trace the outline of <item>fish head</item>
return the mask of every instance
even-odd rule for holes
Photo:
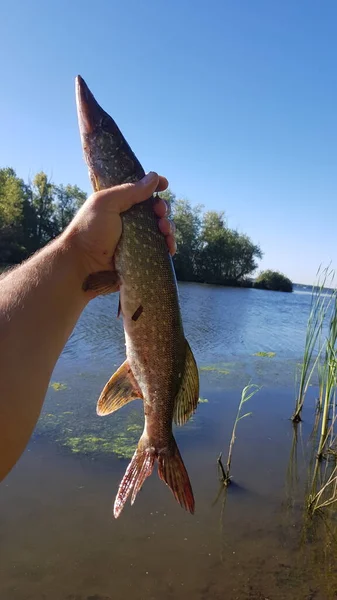
[[[136,157],[113,119],[101,108],[81,76],[76,77],[76,98],[78,118],[81,138],[84,155],[89,170],[89,174],[94,190],[104,189],[128,182],[135,182],[141,179],[145,174],[143,168]]]

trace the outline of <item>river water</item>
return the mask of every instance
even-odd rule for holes
[[[197,412],[187,426],[175,429],[175,436],[192,482],[197,511],[193,517],[181,509],[155,473],[147,480],[133,507],[128,504],[117,521],[112,517],[112,506],[116,492],[142,428],[142,405],[139,401],[131,403],[117,413],[105,418],[96,417],[95,404],[103,385],[125,358],[124,336],[121,321],[116,319],[118,299],[114,296],[101,297],[90,303],[81,317],[56,366],[41,417],[25,453],[0,488],[0,600],[158,600],[180,599],[193,600],[272,600],[309,599],[324,600],[337,597],[337,578],[326,529],[319,522],[308,525],[304,511],[307,456],[314,409],[315,387],[311,388],[305,407],[303,422],[295,432],[289,419],[294,408],[296,371],[301,360],[311,297],[309,288],[299,287],[291,294],[180,283],[179,287],[185,332],[200,368],[201,400]],[[243,387],[251,382],[262,387],[246,406],[253,414],[239,423],[232,461],[233,483],[226,494],[219,482],[216,459],[221,451],[226,458],[233,423]]]

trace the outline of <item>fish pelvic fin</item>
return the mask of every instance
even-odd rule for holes
[[[106,271],[101,271],[92,273],[87,277],[83,283],[82,288],[84,292],[90,291],[95,293],[95,295],[103,295],[110,294],[119,290],[119,279],[117,273],[114,271]]]
[[[112,376],[103,389],[97,403],[96,411],[99,416],[104,416],[112,413],[131,401],[137,399],[142,399],[143,397],[132,371],[127,359]]]
[[[131,494],[131,504],[133,504],[139,491],[142,487],[146,478],[150,476],[153,470],[154,465],[156,458],[158,461],[158,472],[159,476],[170,488],[175,498],[180,505],[192,514],[194,513],[194,498],[189,478],[174,437],[172,436],[168,447],[158,451],[155,447],[150,445],[150,441],[147,435],[143,434],[136,450],[121,482],[116,497],[114,505],[114,517],[118,518],[123,509],[128,498]]]
[[[138,493],[142,487],[145,479],[152,474],[156,456],[155,448],[148,446],[148,439],[143,435],[140,440],[137,449],[134,454],[130,463],[120,484],[114,505],[114,517],[118,518],[123,509],[128,498],[132,491],[131,504],[133,504]]]
[[[197,407],[199,398],[199,377],[197,365],[194,356],[190,347],[186,339],[186,354],[184,370],[179,391],[175,399],[174,412],[173,418],[175,423],[178,425],[184,425],[189,419],[195,411]]]
[[[158,472],[159,476],[170,488],[175,498],[180,505],[192,514],[194,514],[194,509],[195,505],[193,493],[188,474],[182,459],[174,437],[172,436],[170,443],[167,449],[160,451],[158,458]]]

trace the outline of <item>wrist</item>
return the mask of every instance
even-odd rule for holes
[[[83,290],[83,283],[87,276],[87,271],[77,247],[72,237],[64,234],[67,232],[64,232],[50,244],[50,248],[51,254],[55,256],[57,263],[57,268],[63,287],[73,295],[77,297],[79,302],[85,306],[89,300],[86,293]]]

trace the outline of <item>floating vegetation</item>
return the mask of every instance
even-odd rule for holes
[[[215,365],[208,365],[210,366],[206,366],[200,367],[200,370],[203,371],[214,372],[227,375],[230,374],[230,371],[219,366]]]
[[[58,382],[54,382],[50,384],[50,388],[51,386],[55,391],[59,391],[67,389],[67,385],[63,383]]]
[[[120,458],[131,458],[136,448],[141,427],[131,430],[133,431],[137,431],[137,437],[136,441],[125,433],[114,434],[109,440],[107,437],[98,437],[94,435],[87,434],[80,437],[67,437],[62,443],[62,445],[70,449],[72,453],[92,454],[115,454]]]
[[[114,454],[121,458],[129,458],[133,455],[143,428],[143,415],[141,411],[133,408],[115,415],[113,418],[99,419],[93,411],[89,415],[81,412],[81,407],[78,411],[67,411],[56,413],[48,412],[42,413],[37,426],[36,433],[56,442],[73,453],[94,456],[101,454]]]
[[[198,401],[198,403],[202,404],[204,403],[208,403],[209,401],[208,399],[200,397]]]
[[[253,414],[250,412],[241,415],[243,404],[250,400],[255,393],[261,388],[254,384],[248,384],[242,391],[241,398],[233,427],[232,434],[229,446],[226,468],[224,466],[222,460],[222,454],[221,452],[217,460],[219,477],[224,486],[228,486],[231,481],[231,477],[230,473],[233,449],[236,437],[236,431],[239,421]]]
[[[263,357],[272,358],[277,354],[274,352],[269,352],[261,351],[254,354],[252,355],[254,356]]]

